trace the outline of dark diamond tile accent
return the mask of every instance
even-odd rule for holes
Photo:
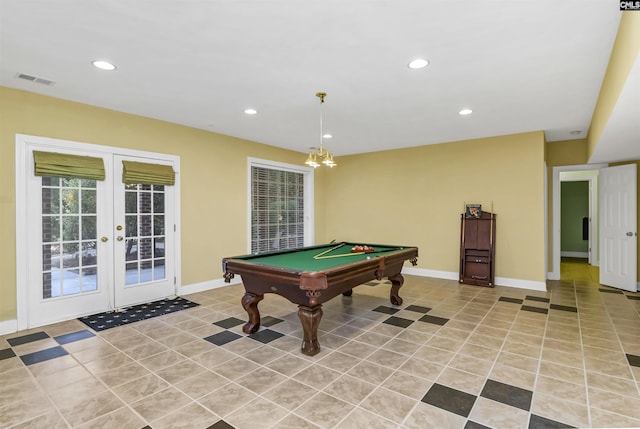
[[[527,411],[529,411],[533,392],[524,389],[488,379],[480,395],[480,396]]]
[[[60,344],[65,344],[96,336],[93,333],[87,330],[79,331],[54,337],[55,340]]]
[[[423,402],[456,414],[467,418],[477,398],[473,395],[435,383],[432,386],[422,399]]]
[[[384,306],[380,306],[378,307],[373,309],[373,311],[379,312],[387,314],[393,314],[399,311],[399,309],[395,308],[388,307]]]
[[[45,361],[59,357],[63,356],[68,355],[67,351],[60,346],[51,348],[47,349],[20,356],[21,359],[25,365],[30,365]]]
[[[528,429],[558,429],[573,428],[573,426],[568,425],[533,414],[531,414]]]
[[[524,300],[520,299],[507,297],[500,297],[498,301],[499,301],[522,304]]]
[[[566,311],[577,313],[577,309],[576,307],[560,305],[556,304],[550,304],[550,309]]]
[[[235,340],[241,337],[241,336],[235,333],[228,331],[224,331],[204,338],[204,340],[208,341],[216,345],[221,346],[225,344]]]
[[[634,296],[630,295],[626,295],[627,298],[631,300],[640,300],[640,296],[632,295]]]
[[[152,429],[151,426],[148,425],[142,428],[143,429]]]
[[[622,294],[624,293],[620,290],[607,289],[601,288],[600,287],[599,292],[609,293],[618,294]]]
[[[236,326],[246,323],[245,321],[239,319],[234,317],[229,317],[231,318],[224,319],[217,322],[214,322],[213,324],[226,329],[229,329]]]
[[[550,299],[545,297],[531,296],[527,295],[525,298],[526,300],[530,300],[540,302],[544,302],[549,303],[550,301]]]
[[[411,325],[411,324],[415,321],[411,320],[393,316],[389,318],[382,322],[383,323],[403,328],[405,328]]]
[[[492,429],[488,427],[470,420],[468,420],[464,427],[464,429]]]
[[[533,306],[523,305],[521,308],[521,310],[539,313],[544,314],[548,314],[548,309],[544,308],[537,307]]]
[[[640,367],[640,356],[628,354],[626,354],[627,359],[629,363],[629,365],[637,367]]]
[[[4,349],[0,350],[0,360],[8,359],[9,358],[14,357],[16,356],[12,349],[10,348],[6,348],[8,349]]]
[[[253,334],[249,335],[249,337],[262,343],[266,344],[283,336],[284,334],[268,329],[264,329],[257,332]]]
[[[411,305],[407,307],[406,306],[405,310],[422,313],[426,313],[431,310],[431,308],[414,305]]]
[[[270,316],[266,316],[261,318],[261,323],[260,321],[261,326],[268,327],[283,322],[283,320]]]
[[[50,338],[48,334],[43,331],[42,331],[18,337],[7,339],[7,342],[12,346],[16,346],[36,341],[43,339]]]
[[[436,316],[426,315],[417,320],[424,322],[430,323],[442,326],[446,324],[449,320],[449,319],[438,317]]]
[[[221,420],[206,428],[209,429],[236,429],[231,425],[229,424],[222,420]]]

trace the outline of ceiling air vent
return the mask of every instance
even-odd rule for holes
[[[17,78],[45,85],[50,86],[54,84],[54,82],[50,80],[41,78],[34,76],[21,73],[18,73],[16,76]]]

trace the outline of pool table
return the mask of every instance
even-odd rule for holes
[[[248,334],[255,333],[260,328],[260,314],[257,306],[267,292],[279,294],[298,306],[298,314],[303,330],[302,353],[312,356],[320,351],[317,333],[322,316],[322,304],[341,294],[349,297],[352,293],[352,288],[374,279],[380,280],[385,276],[391,281],[390,300],[393,305],[402,305],[402,298],[397,294],[404,281],[401,271],[405,261],[410,261],[415,267],[417,263],[418,247],[371,244],[365,245],[357,243],[340,242],[288,250],[223,258],[222,265],[225,281],[229,283],[235,275],[240,275],[245,289],[241,303],[248,315],[249,320],[243,327],[243,331]]]

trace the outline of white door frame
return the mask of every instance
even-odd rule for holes
[[[77,150],[85,152],[93,152],[97,154],[119,154],[132,157],[165,159],[172,162],[176,173],[175,190],[175,225],[180,225],[180,160],[178,156],[107,146],[20,134],[16,134],[15,147],[16,217],[16,322],[18,330],[28,329],[28,289],[27,285],[28,251],[26,240],[28,224],[27,219],[27,185],[26,180],[31,160],[30,154],[33,147],[45,148],[51,151],[64,149],[68,150]],[[175,291],[179,290],[181,283],[181,255],[180,246],[177,244],[175,255]],[[179,226],[175,232],[175,243],[181,243]],[[78,317],[85,314],[77,314]]]
[[[582,165],[559,166],[553,167],[552,212],[552,255],[552,264],[547,274],[549,280],[560,280],[560,263],[561,259],[560,252],[560,205],[561,201],[560,196],[560,172],[576,172],[590,170],[596,170],[608,166],[608,164],[586,164]],[[597,207],[597,192],[595,201],[590,202],[590,212],[592,207]],[[590,200],[595,196],[590,193]]]

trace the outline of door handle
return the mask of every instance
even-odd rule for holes
[[[108,237],[104,236],[102,238],[101,236],[101,240],[102,242],[106,242],[108,241]]]
[[[633,232],[627,232],[626,235],[630,237],[634,235]]]
[[[118,241],[122,241],[123,239],[123,237],[122,236],[118,236],[117,239]]]

